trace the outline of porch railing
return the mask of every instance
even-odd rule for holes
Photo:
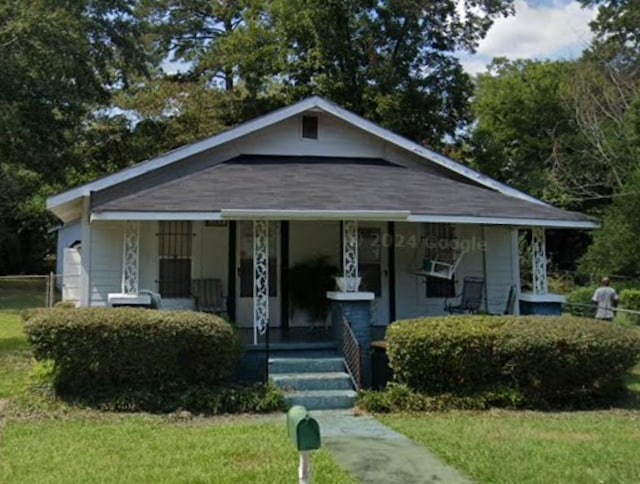
[[[342,349],[348,374],[349,374],[356,390],[360,389],[362,384],[361,365],[361,348],[354,334],[350,324],[346,317],[342,316],[343,328],[342,334],[343,336]]]

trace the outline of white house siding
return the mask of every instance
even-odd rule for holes
[[[308,259],[323,256],[328,256],[327,262],[339,268],[341,264],[341,242],[340,223],[336,221],[291,221],[289,228],[289,266],[292,267],[296,264]],[[308,316],[304,312],[297,310],[290,322],[290,326],[309,326]]]
[[[227,287],[228,273],[228,255],[229,229],[228,224],[219,226],[206,226],[205,222],[194,222],[194,236],[192,274],[192,278],[214,278],[222,280],[225,288]]]
[[[121,283],[123,248],[123,222],[98,221],[91,223],[90,278],[90,306],[106,306],[109,293],[121,293]],[[86,253],[83,247],[83,255]]]
[[[307,139],[302,137],[301,128],[301,116],[287,119],[248,136],[243,139],[241,144],[236,143],[240,152],[246,154],[292,156],[327,156],[350,157],[371,157],[382,158],[384,154],[384,141],[355,128],[326,114],[318,113],[318,139]]]
[[[229,229],[228,224],[220,226],[206,226],[206,222],[193,222],[194,239],[192,253],[192,279],[207,278],[221,279],[223,286],[224,296],[227,297],[228,277],[228,255]],[[194,303],[189,300],[189,304]]]
[[[514,253],[517,254],[513,249],[512,245],[513,241],[511,228],[503,226],[487,226],[485,229],[487,250],[486,254],[488,306],[488,311],[493,314],[500,314],[504,312],[510,288],[518,284],[514,277],[515,271],[519,260],[514,260]]]
[[[465,254],[456,272],[456,292],[461,293],[464,276],[484,277],[486,285],[483,307],[491,313],[503,313],[509,289],[514,282],[514,268],[512,263],[511,232],[507,227],[483,227],[476,225],[455,225],[454,230],[457,242],[469,244],[470,251]],[[396,318],[402,319],[428,315],[444,314],[445,298],[426,298],[425,278],[415,274],[421,265],[424,255],[423,224],[396,223],[395,253],[396,263]]]

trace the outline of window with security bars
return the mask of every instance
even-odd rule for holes
[[[159,292],[163,298],[186,298],[191,297],[191,267],[193,238],[192,225],[191,221],[160,221],[159,226],[158,240],[159,246]]]
[[[454,250],[455,241],[454,228],[451,224],[425,224],[424,234],[425,259],[446,262],[453,262],[456,256]],[[446,298],[455,296],[455,275],[450,279],[428,276],[426,278],[426,298]]]

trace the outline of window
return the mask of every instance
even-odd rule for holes
[[[308,139],[318,139],[318,116],[302,116],[302,137]]]
[[[158,237],[159,243],[159,291],[162,297],[169,298],[186,298],[191,297],[191,275],[192,241],[193,237],[191,221],[160,221]]]
[[[425,259],[453,263],[457,255],[454,250],[455,245],[454,240],[455,240],[453,226],[448,224],[426,224],[424,232]],[[446,298],[455,296],[455,276],[451,279],[428,276],[426,279],[426,298]]]

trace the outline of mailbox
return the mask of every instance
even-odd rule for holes
[[[320,431],[319,426],[317,421],[309,416],[306,408],[302,406],[297,405],[292,407],[287,414],[287,426],[289,436],[296,448],[301,452],[319,449],[321,445]]]

